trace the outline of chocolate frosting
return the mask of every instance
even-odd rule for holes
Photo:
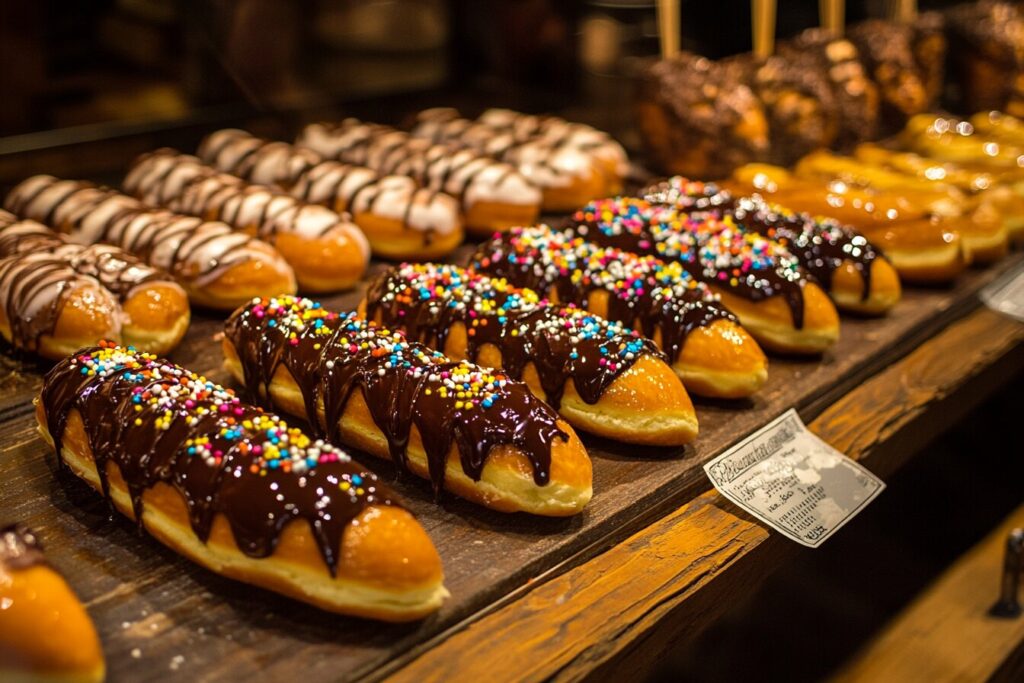
[[[632,366],[641,355],[664,356],[651,341],[617,323],[608,321],[575,307],[550,304],[534,291],[511,286],[506,280],[488,278],[451,265],[421,264],[403,264],[384,272],[371,283],[366,294],[366,317],[405,331],[411,338],[442,350],[453,325],[460,323],[466,328],[466,356],[475,362],[483,345],[492,344],[500,350],[503,369],[514,379],[521,379],[527,363],[535,365],[548,404],[558,409],[568,379],[572,380],[577,392],[586,403],[596,404],[609,385]]]
[[[639,194],[647,201],[699,217],[702,213],[720,219],[730,215],[741,228],[752,230],[780,243],[799,260],[801,266],[824,288],[831,289],[834,274],[844,261],[851,262],[861,275],[864,285],[862,298],[867,300],[871,289],[871,264],[882,255],[863,235],[835,220],[792,211],[764,200],[756,195],[749,197],[736,197],[712,183],[702,183],[677,176],[642,189]]]
[[[794,327],[802,329],[804,315],[803,289],[808,277],[796,258],[780,245],[752,232],[742,230],[727,212],[721,219],[711,214],[688,214],[665,207],[660,207],[639,199],[618,198],[593,202],[573,216],[571,229],[579,235],[596,243],[677,263],[697,279],[754,302],[780,296],[784,298],[790,308]]]
[[[718,320],[736,321],[735,316],[724,307],[707,287],[694,279],[677,264],[667,264],[653,258],[639,256],[612,248],[602,248],[581,238],[543,226],[517,228],[494,237],[481,245],[468,262],[470,269],[495,277],[505,278],[514,285],[546,293],[554,292],[560,302],[587,309],[591,293],[601,291],[609,293],[606,319],[637,327],[649,339],[659,332],[661,336],[661,347],[672,362],[677,359],[689,333],[696,328],[707,326]]]
[[[225,333],[241,360],[246,385],[251,394],[269,396],[268,388],[279,366],[288,369],[301,391],[310,423],[324,431],[333,442],[342,439],[340,421],[353,391],[361,391],[374,422],[387,440],[392,461],[407,470],[407,449],[413,425],[420,434],[435,495],[443,488],[447,461],[453,443],[457,447],[464,474],[478,481],[488,457],[494,447],[506,445],[518,447],[530,461],[534,480],[539,486],[549,482],[552,446],[555,439],[568,440],[568,434],[558,426],[558,413],[532,395],[526,385],[467,362],[455,362],[419,343],[409,341],[401,334],[356,318],[354,313],[338,314],[324,310],[318,303],[293,296],[255,301],[234,313],[225,325]],[[321,401],[324,418],[320,420]]]
[[[45,563],[42,546],[31,529],[19,524],[12,524],[0,528],[0,567],[9,570],[21,570]]]
[[[62,463],[64,434],[69,414],[79,412],[100,478],[103,495],[109,499],[108,464],[115,463],[127,485],[137,521],[142,529],[143,493],[160,482],[172,486],[185,500],[192,530],[204,544],[208,539],[215,516],[224,515],[240,550],[252,558],[271,556],[286,525],[296,519],[308,524],[331,575],[335,575],[342,536],[349,523],[370,506],[398,504],[394,493],[373,474],[344,452],[322,441],[313,441],[280,418],[240,401],[232,392],[167,361],[131,349],[103,346],[84,350],[57,364],[46,376],[41,396],[47,425]]]

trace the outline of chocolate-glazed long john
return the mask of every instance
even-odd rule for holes
[[[59,180],[51,176],[39,175],[23,181],[6,196],[5,207],[11,212],[46,224],[70,235],[74,241],[87,244],[105,243],[120,247],[151,265],[169,272],[186,289],[192,302],[217,308],[233,308],[259,294],[296,291],[295,274],[278,252],[267,244],[231,229],[228,225],[150,208],[131,197],[83,181]]]
[[[0,681],[58,681],[65,683],[99,683],[105,677],[105,663],[96,629],[83,606],[60,574],[47,563],[41,545],[32,531],[21,525],[0,526],[0,655]]]
[[[331,611],[397,621],[419,618],[436,609],[445,595],[438,555],[425,532],[374,474],[328,443],[313,440],[278,417],[244,403],[230,391],[156,356],[109,345],[79,351],[54,367],[46,376],[36,410],[41,435],[54,446],[60,462],[108,498],[113,506],[166,545],[219,574],[271,589]]]
[[[104,339],[117,340],[156,352],[166,352],[176,346],[188,327],[190,316],[187,294],[165,273],[147,265],[120,249],[107,245],[80,246],[35,221],[19,220],[10,213],[0,210],[0,333],[17,348],[35,352],[52,359],[59,359],[77,349]]]
[[[634,198],[617,198],[596,203],[590,210],[578,213],[570,223],[572,230],[590,241],[636,253],[647,253],[677,263],[716,292],[760,343],[772,349],[788,353],[820,353],[837,341],[839,322],[835,308],[823,291],[812,282],[795,257],[778,244],[738,227],[729,214],[719,219],[709,215],[697,218]]]
[[[513,379],[521,380],[577,428],[624,442],[659,445],[683,445],[697,436],[697,421],[693,406],[680,381],[653,342],[615,322],[610,322],[577,307],[550,304],[531,290],[512,287],[506,280],[489,278],[452,265],[406,264],[387,270],[371,283],[359,310],[371,321],[405,331],[410,338],[443,351],[447,356],[504,369]]]
[[[468,261],[471,269],[541,293],[558,303],[573,304],[608,319],[639,330],[661,348],[689,391],[709,397],[734,398],[749,396],[759,390],[767,378],[767,361],[760,348],[709,288],[688,274],[678,263],[668,263],[616,249],[601,247],[576,236],[544,226],[518,228],[484,243]]]
[[[370,247],[364,235],[352,222],[348,214],[339,214],[324,206],[306,203],[279,190],[251,184],[202,163],[194,156],[181,154],[172,149],[163,149],[141,156],[134,163],[124,181],[125,190],[152,205],[211,220],[224,222],[236,229],[258,237],[274,246],[294,269],[299,287],[306,292],[330,292],[352,288],[365,273],[370,255]]]
[[[459,202],[448,194],[419,186],[412,178],[402,175],[383,175],[363,166],[322,159],[317,153],[282,142],[269,142],[238,129],[224,129],[211,134],[204,139],[196,155],[204,161],[223,171],[242,178],[252,183],[280,189],[305,202],[323,205],[339,213],[348,212],[366,236],[376,256],[394,259],[427,259],[440,257],[450,252],[462,242],[464,235]]]
[[[705,183],[676,176],[645,188],[639,193],[644,200],[694,216],[709,215],[720,219],[729,214],[742,229],[751,230],[783,245],[829,294],[842,310],[871,314],[884,313],[898,302],[901,290],[897,274],[887,260],[863,235],[835,220],[792,211],[756,196],[736,196],[713,183]],[[631,233],[637,236],[636,250],[653,252],[665,259],[677,251],[673,244],[679,240],[668,222],[631,225]],[[608,201],[594,203],[578,212],[575,218],[583,220],[588,216],[598,217],[607,209],[610,214],[615,212],[614,203]]]
[[[446,145],[435,144],[402,131],[353,119],[349,119],[337,124],[311,124],[302,131],[295,144],[309,148],[325,157],[369,167],[379,173],[409,176],[422,186],[436,191],[445,192],[459,199],[467,229],[478,234],[486,234],[512,226],[533,223],[539,215],[542,196],[541,190],[510,165],[468,149],[456,150]]]
[[[341,442],[393,461],[400,467],[430,480],[437,495],[442,488],[498,511],[524,511],[542,515],[561,516],[578,513],[592,496],[591,464],[586,451],[570,426],[551,408],[532,395],[526,385],[497,372],[462,361],[454,361],[387,328],[376,326],[351,314],[331,313],[309,299],[283,297],[255,300],[239,310],[226,322],[223,346],[228,370],[255,394],[265,397],[287,412],[306,416],[333,442]]]

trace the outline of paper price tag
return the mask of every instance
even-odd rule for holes
[[[980,293],[981,299],[989,308],[1024,322],[1024,264],[1019,264],[1018,266],[1007,272],[984,288]]]
[[[817,548],[876,497],[886,487],[883,482],[862,466],[838,451],[809,431],[795,410],[791,409],[703,467],[709,478],[721,494],[753,516],[802,545]]]

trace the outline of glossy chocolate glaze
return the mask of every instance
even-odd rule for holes
[[[868,299],[871,289],[871,265],[881,254],[864,236],[835,220],[792,211],[766,201],[756,195],[749,197],[736,197],[712,183],[703,183],[676,176],[643,189],[639,193],[646,201],[695,215],[709,212],[719,218],[731,215],[737,224],[779,242],[799,260],[802,267],[809,272],[818,283],[828,290],[832,287],[833,275],[844,261],[852,263],[860,274],[864,283],[862,299]]]
[[[689,214],[651,204],[641,199],[618,198],[591,203],[572,217],[570,230],[596,243],[677,263],[697,279],[753,302],[782,296],[790,309],[794,327],[802,329],[804,313],[803,288],[809,278],[795,257],[779,245],[753,232],[746,232],[736,225],[727,212],[721,220],[710,214]]]
[[[534,480],[539,486],[549,482],[552,444],[556,438],[567,440],[569,436],[559,428],[555,411],[532,395],[525,385],[466,362],[455,362],[421,344],[409,341],[402,335],[357,319],[354,314],[330,313],[308,299],[281,297],[256,301],[234,313],[225,325],[226,338],[232,343],[240,359],[247,387],[253,395],[269,396],[269,386],[279,367],[287,368],[302,393],[309,422],[324,430],[332,442],[342,439],[340,421],[353,391],[361,391],[373,420],[387,440],[391,459],[404,469],[408,468],[407,449],[414,424],[421,437],[435,496],[443,489],[447,461],[453,443],[458,450],[464,474],[477,481],[493,447],[515,446],[530,460]]]
[[[736,317],[722,305],[706,286],[698,282],[677,264],[666,264],[654,258],[640,256],[612,248],[602,248],[581,238],[543,226],[518,228],[496,236],[481,245],[468,261],[469,269],[494,277],[505,278],[514,285],[546,293],[555,292],[558,302],[588,309],[590,294],[602,291],[608,293],[607,319],[638,328],[648,339],[660,332],[662,349],[673,363],[677,359],[689,333],[696,328],[707,326],[718,320],[736,321]]]
[[[492,343],[501,353],[502,368],[514,379],[522,379],[526,364],[534,363],[548,404],[558,410],[568,380],[572,380],[577,392],[586,403],[595,404],[613,381],[628,370],[642,354],[664,356],[651,341],[617,323],[610,322],[575,307],[550,304],[533,291],[510,286],[506,280],[488,278],[451,265],[421,264],[404,264],[384,272],[371,283],[366,293],[366,317],[406,332],[410,338],[439,349],[444,348],[453,325],[462,324],[466,330],[466,357],[475,362],[482,346]]]
[[[143,493],[159,483],[171,485],[185,500],[192,530],[203,543],[208,540],[215,517],[222,514],[228,522],[240,551],[253,558],[271,556],[287,523],[300,520],[308,524],[331,575],[335,575],[342,536],[349,523],[371,505],[397,505],[395,494],[373,474],[340,450],[320,441],[313,442],[278,417],[241,402],[232,392],[153,355],[112,347],[82,350],[56,365],[46,376],[41,396],[49,433],[62,463],[64,430],[72,410],[80,413],[104,494],[109,500],[108,465],[116,464],[129,490],[136,519],[142,529]]]
[[[46,563],[42,547],[34,533],[28,528],[19,524],[13,524],[0,528],[0,568],[8,570],[19,570]]]

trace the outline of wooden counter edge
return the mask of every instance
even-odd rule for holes
[[[787,543],[779,534],[773,534],[711,490],[599,555],[542,584],[508,604],[463,623],[385,679],[389,682],[467,680],[579,680],[601,668],[603,675],[617,658],[650,638],[664,645],[720,608],[716,604],[722,597],[746,591],[756,572],[726,571],[738,565],[746,565]],[[984,308],[953,324],[843,397],[808,424],[812,431],[855,459],[865,459],[874,470],[889,474],[898,466],[884,446],[911,430],[932,407],[941,404],[946,415],[926,429],[926,433],[968,410],[967,406],[946,406],[945,399],[1019,348],[1024,336],[1024,326]],[[676,620],[670,633],[655,628],[668,615],[685,606],[694,614],[687,620]],[[626,671],[639,676],[643,667],[633,661]],[[1014,353],[1014,372],[1022,365],[1019,353]],[[874,458],[883,449],[885,457]]]

